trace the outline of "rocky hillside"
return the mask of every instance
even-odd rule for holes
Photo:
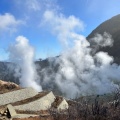
[[[0,61],[0,78],[1,80],[13,82],[19,84],[18,78],[13,76],[15,76],[15,71],[16,65],[10,62],[6,62]]]
[[[42,118],[46,117],[50,118],[51,117],[49,111],[49,109],[53,109],[57,111],[62,110],[67,110],[69,106],[67,102],[63,97],[59,96],[55,96],[51,90],[51,92],[47,91],[38,92],[34,89],[30,87],[26,88],[21,88],[17,85],[14,83],[9,82],[5,82],[1,80],[0,81],[0,92],[3,92],[1,93],[0,94],[0,120],[4,118],[6,119],[4,120],[8,120],[9,118],[14,119],[25,118],[34,117],[34,119],[35,119],[41,115]],[[45,120],[44,118],[43,120]]]
[[[120,93],[119,91],[110,96],[110,94],[106,95],[98,96],[100,95],[94,96],[82,96],[81,98],[74,100],[66,100],[61,96],[56,96],[51,92],[46,91],[38,92],[32,88],[19,88],[19,86],[13,83],[1,81],[0,79],[0,88],[3,92],[0,96],[0,120],[120,120],[120,114],[119,116],[120,110]],[[6,93],[6,86],[8,86],[7,88],[9,88],[7,92]]]
[[[0,94],[8,92],[15,90],[21,89],[19,88],[21,87],[16,84],[12,82],[7,82],[0,80]]]
[[[94,37],[94,36],[96,33],[103,34],[105,32],[109,33],[111,34],[113,39],[114,39],[114,43],[112,47],[99,48],[101,49],[98,49],[109,53],[109,55],[113,56],[115,60],[115,64],[116,63],[120,64],[120,53],[119,55],[120,47],[120,15],[116,15],[118,16],[115,16],[99,25],[99,26],[90,33],[87,38],[89,40]]]

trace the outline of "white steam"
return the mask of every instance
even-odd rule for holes
[[[56,84],[62,93],[66,96],[72,98],[76,97],[78,95],[99,94],[102,94],[112,92],[114,89],[119,87],[118,83],[120,83],[120,67],[115,64],[113,64],[113,57],[109,56],[108,54],[104,52],[100,52],[96,53],[93,55],[91,55],[92,51],[94,51],[91,47],[90,49],[90,44],[86,39],[85,37],[81,35],[76,33],[76,29],[81,31],[81,25],[83,25],[83,23],[78,19],[73,16],[71,18],[71,16],[67,18],[60,14],[57,15],[57,14],[52,11],[46,11],[44,15],[44,22],[48,25],[50,25],[52,31],[55,33],[62,43],[62,44],[67,45],[66,50],[62,52],[60,56],[55,60],[55,63],[60,65],[59,66],[58,70],[55,74],[54,70],[50,75],[46,72],[52,69],[52,67],[46,68],[43,70],[44,78],[43,82],[49,82],[49,84],[53,84],[53,77],[54,79],[54,84]],[[112,36],[106,32],[102,35],[98,34],[91,40],[95,43],[96,43],[97,47],[100,46],[104,47],[107,46],[112,46],[113,42]],[[71,44],[68,43],[73,43],[71,47]]]
[[[42,89],[41,86],[39,86],[37,82],[38,78],[38,77],[34,63],[34,50],[32,46],[31,47],[27,38],[26,40],[26,38],[22,36],[18,36],[16,39],[16,43],[15,44],[10,46],[9,49],[9,59],[16,63],[20,68],[20,73],[18,69],[14,70],[16,71],[16,76],[19,76],[20,77],[19,81],[20,81],[21,86],[26,87],[32,87],[39,91],[43,90]]]
[[[57,62],[60,64],[59,70],[58,71],[55,75],[55,82],[62,92],[63,93],[68,97],[73,98],[77,96],[78,95],[102,94],[111,92],[116,88],[118,88],[118,84],[116,84],[116,82],[119,83],[120,81],[120,76],[119,71],[120,73],[120,67],[115,64],[110,65],[113,61],[113,58],[106,53],[102,52],[100,52],[96,53],[93,57],[90,53],[91,53],[92,49],[88,48],[89,44],[84,37],[84,41],[83,39],[76,40],[74,43],[74,44],[73,48],[67,50],[62,53]]]
[[[114,89],[119,87],[120,79],[120,67],[113,63],[114,59],[114,58],[110,56],[106,53],[101,51],[99,52],[94,52],[94,54],[93,55],[94,47],[90,48],[90,43],[87,41],[85,37],[79,34],[80,31],[83,30],[84,26],[83,22],[74,16],[71,16],[67,17],[60,13],[59,15],[57,12],[46,10],[43,16],[43,24],[50,28],[50,31],[55,34],[60,41],[65,47],[64,51],[61,52],[60,56],[52,60],[51,58],[49,61],[48,68],[45,61],[45,68],[41,68],[39,72],[40,77],[41,79],[41,83],[42,87],[46,87],[55,88],[58,90],[67,97],[71,98],[75,98],[76,96],[92,94],[102,94],[112,92]],[[9,55],[10,59],[16,63],[20,66],[20,71],[16,69],[16,74],[20,73],[20,78],[20,82],[22,86],[31,86],[35,88],[39,91],[43,89],[37,83],[38,77],[36,69],[34,63],[34,49],[30,46],[28,41],[25,37],[21,36],[19,36],[16,40],[16,44],[11,46],[10,46],[9,50],[10,54]],[[98,34],[97,33],[95,37],[91,39],[91,43],[93,42],[95,46],[95,47],[99,47],[112,46],[113,44],[113,40],[111,35],[105,32],[103,35]]]
[[[90,43],[91,41],[93,45],[94,43],[97,47],[97,45],[102,47],[111,46],[109,47],[113,46],[113,40],[111,35],[105,32],[104,33],[103,35],[99,34],[96,34],[95,37],[90,39]]]

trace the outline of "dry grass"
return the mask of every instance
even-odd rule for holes
[[[0,94],[1,94],[13,91],[21,89],[20,86],[19,86],[16,84],[11,82],[7,82],[0,80]]]
[[[50,110],[50,112],[51,116],[55,119],[53,120],[120,120],[120,104],[119,99],[115,100],[114,101],[114,102],[109,103],[105,102],[101,103],[97,97],[92,104],[90,103],[82,103],[69,101],[70,105],[68,110],[59,112],[55,110]]]
[[[56,96],[56,98],[52,105],[53,108],[57,108],[62,101],[63,99],[64,98],[60,96]]]
[[[54,120],[52,118],[48,117],[42,117],[44,118],[38,117],[30,117],[28,118],[14,118],[11,120]]]

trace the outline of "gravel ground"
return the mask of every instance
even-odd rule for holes
[[[32,88],[27,88],[19,90],[18,90],[6,93],[2,94],[0,94],[0,106],[5,105],[11,103],[12,103],[26,99],[34,96],[38,94],[38,92]]]
[[[31,102],[30,103],[17,106],[14,106],[16,110],[32,111],[48,110],[47,109],[52,106],[50,105],[54,102],[55,98],[54,94],[51,92],[49,93],[43,97],[35,101]]]

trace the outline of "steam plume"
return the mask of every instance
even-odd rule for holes
[[[32,87],[39,91],[43,90],[42,89],[41,86],[39,86],[37,82],[38,78],[38,77],[34,63],[34,50],[32,46],[31,47],[27,38],[26,40],[26,38],[22,36],[18,36],[16,39],[16,43],[15,44],[10,46],[9,49],[9,59],[17,64],[20,68],[20,73],[19,70],[16,69],[16,76],[18,76],[19,74],[20,80],[19,78],[21,86],[26,87]]]
[[[90,48],[90,44],[86,39],[85,37],[77,33],[76,30],[81,30],[81,27],[78,25],[83,25],[80,20],[74,17],[73,21],[71,22],[69,17],[67,18],[60,15],[62,14],[56,14],[52,11],[49,12],[47,11],[44,16],[45,22],[50,26],[53,31],[65,46],[67,42],[67,47],[66,48],[61,54],[54,62],[59,65],[58,71],[55,73],[53,70],[52,74],[48,74],[47,70],[48,71],[52,69],[52,67],[47,68],[42,71],[44,75],[44,80],[43,80],[46,84],[46,80],[49,84],[55,84],[66,97],[73,98],[79,95],[98,94],[102,94],[112,92],[114,89],[119,87],[118,83],[120,83],[120,76],[119,71],[120,73],[120,67],[115,64],[113,64],[114,59],[106,53],[104,52],[98,52],[91,55],[92,51],[94,51],[94,49]],[[112,46],[113,42],[112,36],[107,33],[102,34],[104,35],[97,34],[92,40],[99,46],[105,47],[106,46]],[[68,43],[71,43],[72,41],[72,46]],[[68,25],[69,27],[65,26]]]
[[[49,86],[51,89],[55,87],[56,88],[63,94],[67,97],[71,98],[75,98],[77,96],[84,95],[111,93],[114,89],[119,88],[120,78],[120,66],[117,66],[119,65],[113,63],[114,59],[113,57],[108,55],[108,53],[102,52],[102,51],[93,53],[94,49],[90,47],[90,43],[87,41],[85,37],[79,34],[80,31],[83,30],[83,26],[84,26],[83,22],[74,16],[65,17],[63,14],[60,14],[53,11],[45,11],[43,18],[44,22],[43,23],[47,25],[50,29],[57,37],[64,46],[66,46],[64,50],[61,52],[60,56],[55,59],[49,59],[49,63],[50,63],[48,67],[46,67],[40,71],[41,83],[42,86]],[[34,65],[34,52],[33,48],[29,45],[28,41],[25,37],[21,36],[19,36],[16,40],[16,44],[11,46],[9,49],[10,53],[9,57],[19,65],[21,69],[20,80],[21,85],[24,86],[34,86],[36,89],[41,90],[41,88],[36,82],[38,76],[37,75],[36,69]],[[113,40],[111,35],[107,33],[102,34],[104,35],[97,34],[91,41],[96,44],[97,47],[113,46]],[[17,74],[18,70],[16,70]]]
[[[106,47],[107,46],[111,46],[109,47],[113,46],[113,40],[111,35],[105,32],[104,33],[103,35],[97,33],[94,38],[92,38],[91,37],[90,42],[92,42],[92,44],[95,44],[97,46]]]

